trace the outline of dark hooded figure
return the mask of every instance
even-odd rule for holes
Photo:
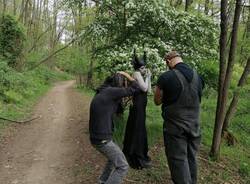
[[[151,90],[151,86],[150,81],[151,75],[150,71],[145,68],[146,62],[146,53],[144,52],[143,58],[139,59],[136,54],[134,50],[133,64],[135,71],[133,74],[133,78],[137,81],[140,88],[140,93],[135,94],[133,97],[133,105],[130,106],[129,115],[127,123],[124,141],[123,151],[127,159],[130,166],[135,169],[140,169],[147,168],[151,166],[151,160],[148,154],[148,146],[146,126],[145,124],[146,120],[147,93],[147,92]]]

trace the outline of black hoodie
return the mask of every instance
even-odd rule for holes
[[[115,112],[117,112],[117,109],[120,102],[123,97],[133,96],[136,93],[140,92],[140,89],[137,83],[135,81],[131,83],[130,87],[126,88],[113,87],[105,84],[98,88],[97,92],[95,96],[92,100],[90,107],[89,129],[90,135],[90,139],[93,144],[95,144],[100,141],[105,140],[111,140],[112,138],[113,121],[112,118]]]
[[[176,75],[174,71],[170,70],[166,72],[165,72],[160,76],[158,80],[157,85],[163,92],[163,99],[162,97],[163,106],[169,105],[175,103],[177,100],[182,90],[182,88],[181,84]],[[184,76],[189,83],[192,81],[193,77],[193,69],[188,66],[187,64],[183,63],[179,63],[173,68],[180,71]],[[203,89],[205,84],[204,83],[203,79],[199,76],[199,82],[198,91],[199,97],[201,100],[202,93],[202,89]]]

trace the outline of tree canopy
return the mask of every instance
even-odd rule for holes
[[[159,74],[165,67],[162,58],[165,52],[173,49],[178,50],[186,61],[196,66],[199,62],[203,62],[216,59],[218,55],[217,48],[219,30],[217,25],[210,19],[204,16],[197,16],[183,12],[178,11],[164,3],[158,3],[153,0],[146,1],[140,0],[119,1],[105,0],[98,6],[96,18],[87,28],[85,36],[85,40],[93,43],[92,51],[101,67],[101,69],[111,72],[127,69],[131,66],[130,62],[133,49],[135,47],[141,56],[144,50],[148,53],[148,66],[152,69],[154,74]]]

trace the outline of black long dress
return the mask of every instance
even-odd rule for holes
[[[129,115],[127,123],[125,135],[123,145],[123,151],[125,155],[130,166],[131,167],[135,169],[139,169],[146,168],[150,166],[150,158],[148,155],[148,148],[147,133],[145,123],[146,119],[147,93],[142,91],[140,93],[133,97],[133,104],[134,105],[130,106]]]

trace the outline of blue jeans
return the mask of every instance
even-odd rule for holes
[[[111,141],[108,142],[104,144],[98,145],[93,145],[97,150],[105,156],[108,160],[106,164],[102,174],[100,177],[100,181],[101,183],[110,184],[119,184],[121,183],[123,178],[127,173],[129,167],[126,159],[123,153],[119,147],[111,140]]]

